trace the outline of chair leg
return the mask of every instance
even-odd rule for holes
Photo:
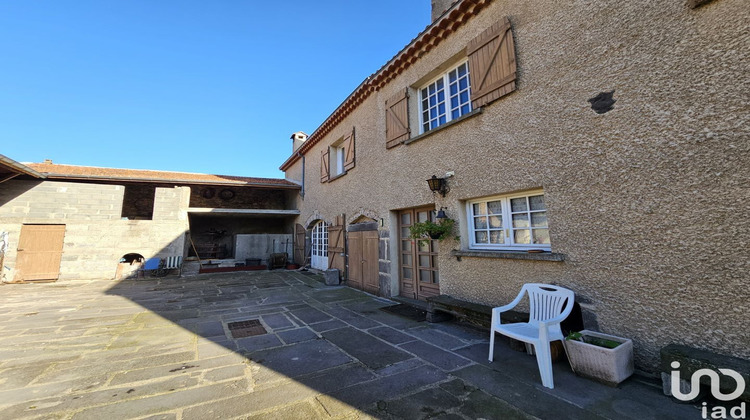
[[[490,337],[490,341],[489,354],[488,358],[491,363],[493,361],[494,351],[494,350],[495,331],[491,329]]]
[[[535,355],[534,345],[529,343],[525,343],[525,345],[526,351],[528,355]]]
[[[537,361],[543,386],[554,390],[552,366],[551,360],[550,343],[546,342],[535,346]]]

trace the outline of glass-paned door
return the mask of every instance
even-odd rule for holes
[[[423,241],[411,239],[409,229],[415,222],[434,221],[435,214],[433,208],[427,207],[399,211],[399,244],[400,294],[406,297],[423,300],[430,296],[439,295],[438,249],[438,241],[429,239]]]
[[[328,268],[328,236],[327,225],[324,221],[320,221],[314,225],[312,230],[311,251],[311,266],[316,269],[325,270]]]

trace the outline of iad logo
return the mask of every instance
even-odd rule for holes
[[[670,365],[674,369],[671,373],[671,391],[673,396],[678,399],[684,401],[690,401],[695,399],[700,393],[700,381],[702,376],[707,376],[710,381],[710,388],[712,396],[720,401],[731,401],[736,399],[742,395],[745,390],[746,385],[743,377],[737,372],[731,369],[717,369],[724,375],[731,377],[736,383],[735,391],[728,394],[722,393],[720,389],[720,379],[719,375],[716,371],[709,369],[700,369],[693,373],[690,379],[690,389],[688,393],[681,392],[679,367],[681,363],[674,361]],[[704,419],[708,419],[710,413],[710,418],[715,419],[720,419],[730,417],[736,419],[746,419],[746,406],[744,402],[737,406],[728,408],[721,406],[714,406],[709,414],[707,405],[704,401],[702,411],[702,415]]]

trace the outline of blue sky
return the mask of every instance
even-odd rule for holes
[[[203,0],[95,0],[0,0],[0,153],[24,163],[52,159],[55,163],[268,177],[283,177],[278,168],[291,152],[290,134],[301,129],[309,134],[365,79],[379,68],[430,23],[430,0],[321,1]]]

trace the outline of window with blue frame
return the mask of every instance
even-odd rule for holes
[[[420,119],[420,134],[428,131],[471,112],[471,89],[469,81],[469,73],[468,62],[463,62],[419,89]]]

